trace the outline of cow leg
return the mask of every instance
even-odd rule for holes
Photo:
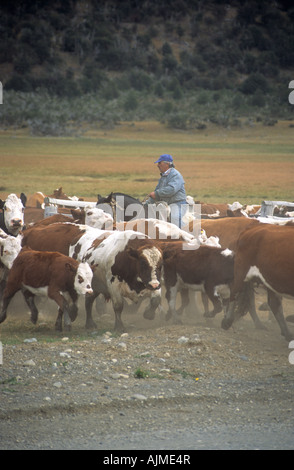
[[[7,313],[7,309],[9,304],[11,300],[14,296],[20,289],[20,287],[18,287],[18,283],[16,286],[12,287],[12,285],[8,283],[7,282],[3,295],[3,301],[2,308],[0,316],[0,323],[1,323],[6,319]]]
[[[3,278],[0,282],[0,302],[3,296],[3,294],[6,284],[6,280],[4,279]]]
[[[95,300],[99,294],[94,292],[94,293],[90,295],[88,294],[86,295],[85,300],[86,320],[85,328],[88,329],[96,329],[97,327],[96,323],[93,321],[92,314],[92,310],[93,304]]]
[[[259,329],[267,330],[266,326],[262,323],[258,317],[256,310],[255,303],[255,297],[254,290],[253,286],[251,282],[248,282],[248,292],[248,296],[249,304],[248,302],[249,313],[254,323],[256,328]]]
[[[155,290],[155,291],[151,293],[150,302],[146,308],[143,314],[143,317],[149,320],[153,320],[155,316],[156,309],[157,309],[161,302],[161,290],[159,289],[160,290]]]
[[[10,302],[14,295],[13,293],[12,295],[4,297],[3,300],[2,310],[0,316],[0,323],[4,322],[7,316],[7,309]]]
[[[284,336],[287,341],[291,341],[294,337],[289,330],[284,317],[281,297],[280,297],[272,291],[268,289],[268,303],[279,325],[281,330],[281,334]]]
[[[255,298],[253,285],[251,281],[245,282],[241,292],[240,293],[237,298],[236,307],[235,319],[237,319],[249,312],[250,315],[257,329],[262,329],[267,330],[266,326],[261,322],[257,315],[255,304]]]
[[[31,313],[31,322],[34,324],[36,324],[38,319],[38,311],[35,304],[34,299],[35,296],[30,291],[23,289],[25,290],[22,290],[24,298],[26,302],[30,309]]]
[[[236,307],[236,300],[231,300],[229,303],[228,307],[225,311],[225,315],[223,319],[222,318],[221,326],[223,329],[228,330],[231,326],[233,323],[234,319],[234,315]]]
[[[209,317],[209,300],[207,294],[203,292],[201,292],[201,297],[204,309],[204,317]]]
[[[123,300],[122,298],[120,299],[112,299],[115,316],[115,322],[114,329],[117,331],[124,332],[125,330],[124,326],[121,319],[121,315],[123,308]]]
[[[176,311],[177,316],[181,316],[183,313],[184,309],[188,306],[190,301],[189,296],[189,289],[188,289],[184,288],[186,289],[181,289],[180,294],[181,300],[181,304],[180,308]]]
[[[172,287],[168,287],[166,290],[166,296],[165,294],[168,304],[168,311],[166,315],[166,321],[168,321],[171,317],[174,324],[182,324],[181,317],[177,314],[176,309],[176,298],[178,290],[177,285],[176,285]]]
[[[58,331],[62,331],[62,324],[63,312],[59,307],[58,309],[58,313],[57,318],[55,324],[55,330]]]
[[[69,306],[67,301],[66,300],[60,292],[49,286],[48,291],[48,297],[50,298],[56,302],[59,308],[63,313],[64,323],[64,328],[67,332],[71,330],[71,321],[69,313]]]
[[[205,292],[213,304],[213,310],[203,315],[207,318],[214,318],[216,314],[221,312],[223,310],[222,303],[219,298],[219,297],[215,295],[214,288],[214,286],[207,282],[204,284]]]

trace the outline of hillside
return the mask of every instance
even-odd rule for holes
[[[84,124],[112,125],[121,120],[158,120],[172,127],[202,129],[209,121],[222,125],[238,125],[240,117],[263,120],[272,125],[276,119],[291,118],[294,111],[288,101],[289,83],[294,77],[294,10],[290,0],[269,1],[252,0],[245,2],[217,0],[144,0],[87,0],[50,0],[7,2],[1,1],[0,79],[4,90],[4,105],[0,110],[0,125],[29,126],[33,133],[57,133],[56,123],[61,133]]]

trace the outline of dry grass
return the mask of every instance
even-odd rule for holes
[[[267,127],[257,124],[253,127],[244,126],[235,130],[227,130],[212,126],[203,131],[173,131],[153,121],[133,124],[125,123],[112,130],[106,131],[99,130],[86,133],[82,138],[69,137],[65,138],[30,137],[25,130],[0,132],[1,158],[1,170],[0,197],[4,197],[11,192],[31,194],[38,190],[50,195],[54,189],[61,186],[68,195],[78,195],[90,200],[95,200],[98,193],[106,195],[111,191],[122,191],[142,198],[154,188],[159,176],[154,160],[162,153],[171,153],[175,159],[176,165],[185,178],[187,193],[207,202],[236,202],[260,203],[264,199],[280,199],[294,201],[293,175],[294,171],[294,134],[289,122],[281,122],[273,127]]]

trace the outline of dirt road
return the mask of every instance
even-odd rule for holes
[[[39,325],[27,328],[27,339],[3,345],[3,364],[0,368],[0,449],[91,449],[102,450],[178,449],[293,449],[294,424],[293,419],[294,365],[290,364],[288,343],[282,338],[276,321],[265,313],[258,314],[268,330],[256,330],[249,316],[239,321],[233,329],[224,332],[220,327],[222,315],[208,321],[200,314],[185,314],[182,325],[168,325],[160,314],[151,322],[143,319],[141,312],[123,314],[127,333],[121,336],[112,333],[113,315],[110,311],[99,319],[99,331],[81,336],[84,331],[84,315],[82,311],[74,324],[72,333],[57,335],[53,328],[55,316],[41,315]],[[2,337],[7,337],[7,327],[14,334],[29,323],[27,312],[22,318],[11,313],[2,328]],[[286,300],[284,307],[286,314],[292,312],[292,302]],[[256,301],[259,305],[264,299],[259,294]]]

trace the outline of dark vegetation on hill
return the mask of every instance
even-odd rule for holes
[[[266,124],[274,124],[276,119],[292,118],[294,108],[288,103],[289,82],[294,79],[294,8],[290,0],[251,0],[245,1],[203,0],[83,0],[25,0],[14,2],[2,0],[0,7],[0,79],[3,85],[3,104],[0,108],[0,126],[29,126],[33,133],[59,135],[87,126],[110,126],[122,120],[158,120],[172,127],[203,129],[209,121],[226,126],[239,124],[242,117],[261,120]]]

